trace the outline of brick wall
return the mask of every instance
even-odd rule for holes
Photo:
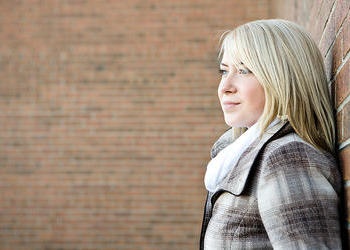
[[[293,20],[304,26],[312,35],[319,45],[320,49],[324,56],[330,89],[334,99],[334,104],[336,111],[336,115],[338,130],[338,144],[340,164],[343,174],[345,195],[343,219],[344,231],[348,235],[350,231],[350,140],[350,45],[350,14],[349,10],[350,4],[350,0],[306,0],[302,1],[294,0],[272,0],[271,11],[273,16]],[[345,244],[349,245],[348,240],[345,236]]]
[[[218,80],[216,60],[216,47],[220,31],[250,20],[267,17],[269,13],[268,0],[204,1],[136,0],[120,1],[100,0],[96,1],[76,0],[5,0],[0,2],[0,117],[1,121],[0,140],[0,249],[168,249],[197,249],[205,193],[202,180],[211,144],[225,128],[216,95]],[[348,119],[345,82],[343,88],[339,109],[343,120]],[[348,135],[346,130],[342,135],[345,153]],[[344,63],[339,61],[339,65],[343,70],[337,75],[346,74]]]

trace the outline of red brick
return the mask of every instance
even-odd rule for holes
[[[341,30],[335,40],[332,53],[328,53],[331,55],[332,55],[332,76],[334,76],[339,68],[343,61],[343,33]]]
[[[345,195],[347,202],[345,204],[346,210],[348,211],[347,216],[347,222],[350,223],[350,212],[349,214],[350,210],[350,186],[346,186],[345,189]]]
[[[348,102],[337,114],[338,133],[338,140],[339,144],[344,142],[350,138],[350,105]]]
[[[321,52],[324,55],[326,55],[334,41],[336,36],[336,19],[335,12],[331,12],[326,21],[325,26],[319,45]],[[329,5],[324,5],[322,6],[327,6],[327,10],[328,12],[328,7],[332,5],[329,3],[327,4]],[[324,14],[321,9],[321,12],[320,12],[324,17]],[[331,1],[324,1],[326,2],[333,2]]]
[[[349,80],[350,74],[350,61],[347,61],[346,63],[341,69],[336,77],[335,81],[336,95],[336,103],[337,107],[339,106],[350,93],[350,78]]]
[[[339,144],[343,142],[344,141],[343,132],[343,112],[341,111],[336,114],[337,128],[337,134],[338,142]]]
[[[310,13],[302,16],[306,19],[309,18],[308,20],[312,20],[312,22],[310,22],[306,20],[303,23],[303,24],[307,30],[308,30],[315,41],[317,42],[321,39],[322,31],[324,26],[323,26],[320,24],[321,18],[318,17],[320,11],[320,7],[322,4],[322,0],[316,0],[314,1],[308,1],[313,4],[312,5]]]
[[[342,112],[343,114],[343,125],[342,123],[343,129],[343,136],[344,140],[348,140],[350,137],[350,103],[347,103],[343,108]]]
[[[222,31],[249,20],[268,17],[269,9],[268,1],[246,1],[237,8],[236,3],[229,1],[137,1],[58,1],[16,0],[0,2],[1,21],[0,66],[1,121],[0,144],[1,226],[0,249],[193,249],[197,248],[205,194],[203,184],[203,176],[211,145],[217,137],[226,129],[217,99],[216,91],[218,80],[216,59],[218,36]]]
[[[349,12],[350,4],[350,2],[346,0],[337,0],[336,3],[335,15],[336,17],[336,29],[339,30],[341,26],[342,25],[345,18]]]
[[[350,17],[348,17],[344,22],[343,26],[342,24],[343,30],[343,58],[349,52],[350,46]]]
[[[339,154],[340,167],[341,167],[343,175],[343,178],[346,180],[350,180],[350,147],[348,146],[340,151]]]

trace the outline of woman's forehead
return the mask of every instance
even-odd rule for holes
[[[239,64],[240,60],[237,58],[236,57],[232,51],[228,50],[224,50],[221,58],[221,63],[220,61],[221,65],[223,63],[227,65],[235,65]]]

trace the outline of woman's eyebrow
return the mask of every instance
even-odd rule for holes
[[[224,63],[220,63],[220,66],[229,67],[228,65]]]

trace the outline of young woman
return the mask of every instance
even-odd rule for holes
[[[303,29],[294,23],[283,20],[259,20],[242,25],[224,34],[220,54],[220,65],[221,81],[218,88],[218,94],[226,123],[231,127],[214,145],[211,153],[212,159],[208,165],[204,180],[208,193],[203,221],[200,245],[202,249],[341,249],[338,203],[341,180],[335,158],[335,129],[332,106],[329,94],[322,56],[315,43]]]

